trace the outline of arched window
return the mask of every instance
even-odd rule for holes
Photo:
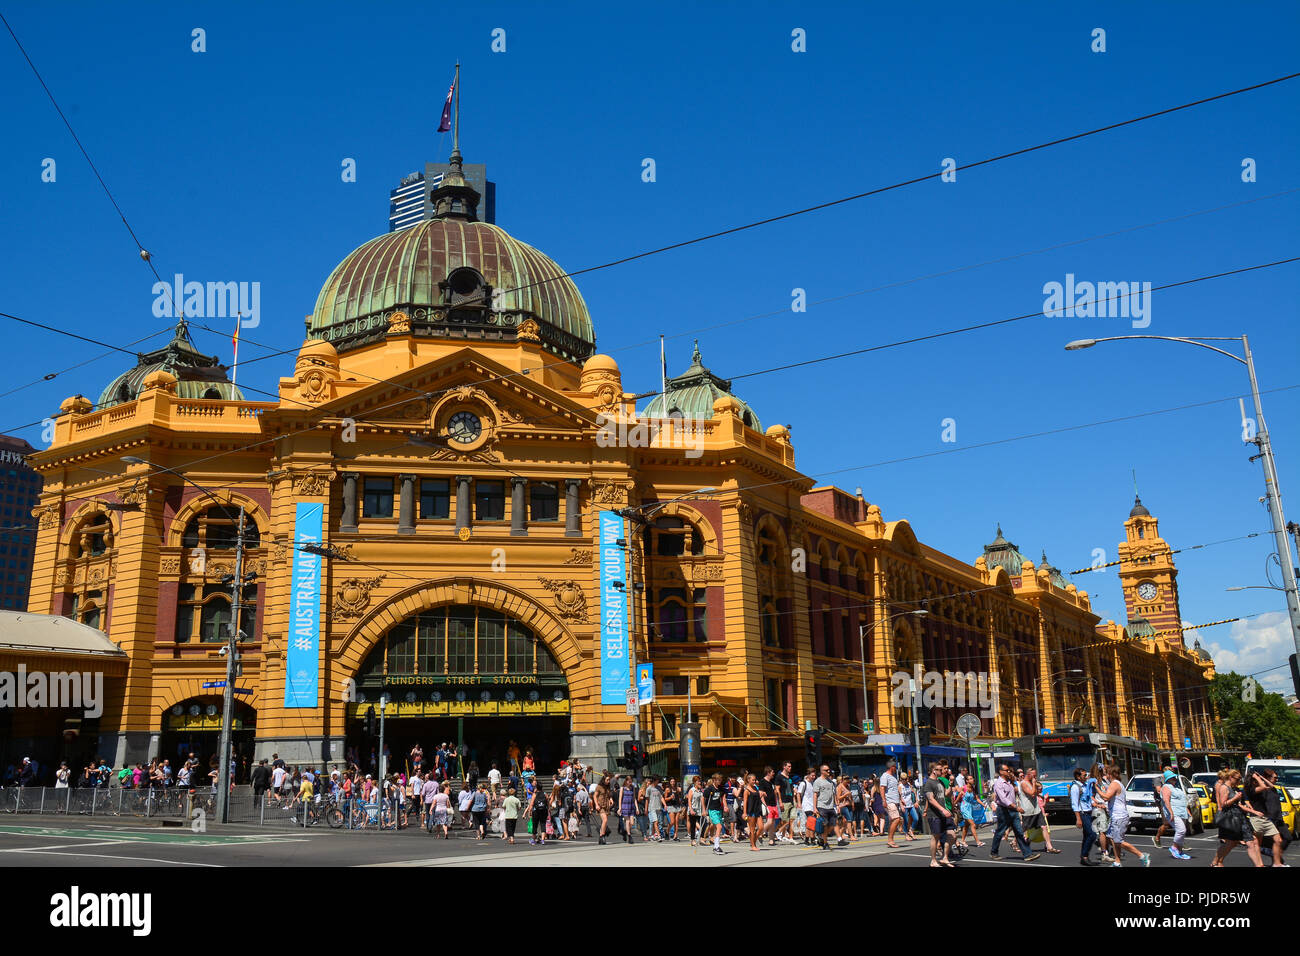
[[[84,519],[72,539],[71,548],[73,557],[94,557],[104,554],[111,548],[113,535],[111,521],[105,512],[95,512]]]
[[[194,516],[187,525],[182,538],[182,546],[189,549],[202,548],[210,551],[235,550],[238,534],[240,510],[237,506],[214,506]],[[259,548],[260,538],[256,524],[246,512],[244,522],[244,549]]]
[[[662,516],[654,521],[651,530],[653,541],[653,554],[662,557],[671,557],[682,556],[686,554],[699,555],[704,552],[704,538],[698,529],[688,521],[676,516]]]
[[[102,591],[96,590],[87,592],[83,595],[73,594],[71,603],[70,616],[75,620],[88,626],[103,630],[106,626],[106,610]]]
[[[214,387],[209,387],[203,394],[203,399],[221,399],[221,395],[218,389]]]
[[[562,677],[564,672],[545,644],[527,627],[502,611],[471,605],[450,605],[423,612],[407,619],[392,629],[368,654],[357,673],[358,684],[396,677],[418,677],[434,681],[441,677],[480,675],[523,677]]]

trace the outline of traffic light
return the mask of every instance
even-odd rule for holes
[[[618,761],[619,765],[631,770],[636,770],[644,765],[644,756],[640,744],[634,740],[628,740],[623,743],[624,757]]]
[[[820,768],[822,761],[822,746],[821,742],[823,730],[819,728],[804,731],[805,750],[807,765],[815,770]]]
[[[368,709],[365,715],[365,733],[367,737],[374,736],[376,732],[375,721],[375,710],[372,704]]]
[[[931,724],[932,717],[930,708],[926,707],[918,707],[916,710],[916,726],[917,734],[920,746],[929,746],[930,742]]]

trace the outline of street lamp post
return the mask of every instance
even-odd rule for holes
[[[863,703],[862,726],[865,740],[866,733],[865,724],[869,710],[868,703],[868,689],[865,662],[865,636],[866,632],[882,623],[891,622],[899,618],[907,616],[925,616],[930,613],[927,609],[922,608],[902,612],[869,624],[860,625],[860,654]]]
[[[1183,343],[1207,349],[1225,356],[1246,366],[1248,372],[1256,419],[1255,437],[1244,440],[1254,443],[1259,449],[1259,457],[1263,463],[1266,486],[1266,495],[1274,534],[1276,553],[1281,565],[1287,605],[1295,650],[1300,655],[1300,596],[1282,507],[1280,487],[1272,448],[1264,418],[1254,363],[1247,336],[1233,337],[1184,337],[1141,335],[1126,335],[1073,341],[1064,346],[1069,351],[1089,348],[1101,342],[1131,339],[1152,339]],[[1241,342],[1244,353],[1244,357],[1206,343],[1215,341]]]
[[[241,673],[238,641],[243,605],[243,558],[246,516],[244,506],[240,505],[236,539],[234,576],[231,583],[232,595],[232,610],[227,642],[221,653],[226,659],[226,678],[223,693],[222,721],[219,742],[216,813],[219,823],[229,823],[229,797],[231,788],[232,736],[235,683]],[[135,456],[122,456],[121,462],[131,465],[141,465],[179,477],[219,505],[225,505],[211,492],[182,473]]]

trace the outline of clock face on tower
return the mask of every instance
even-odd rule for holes
[[[1145,581],[1138,585],[1137,592],[1138,596],[1144,601],[1151,601],[1155,599],[1158,593],[1158,588],[1153,582]]]
[[[447,427],[448,437],[450,441],[465,445],[471,444],[478,438],[482,431],[482,425],[479,418],[471,412],[461,411],[453,415],[449,421]]]

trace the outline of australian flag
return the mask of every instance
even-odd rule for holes
[[[448,92],[441,116],[440,124],[437,131],[441,133],[449,131],[451,127],[451,114],[453,98],[455,92],[456,80],[453,80]]]

